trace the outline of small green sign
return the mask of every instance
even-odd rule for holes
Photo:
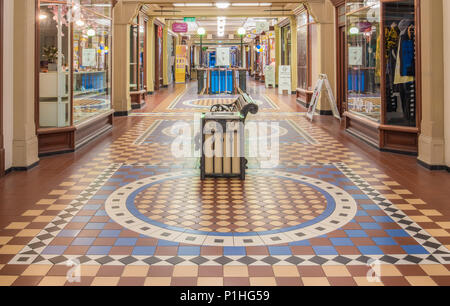
[[[184,22],[195,22],[196,20],[196,18],[194,17],[184,17]]]

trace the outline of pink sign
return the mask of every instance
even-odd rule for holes
[[[184,33],[188,32],[188,24],[186,23],[174,23],[172,26],[172,28],[173,32],[178,33]]]

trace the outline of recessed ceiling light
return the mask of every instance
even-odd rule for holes
[[[218,2],[214,4],[216,5],[216,7],[220,9],[225,9],[229,7],[230,5],[230,3],[226,2]]]

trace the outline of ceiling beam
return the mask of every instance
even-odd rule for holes
[[[218,9],[214,7],[209,8],[189,7],[183,8],[176,8],[170,9],[171,13],[167,8],[163,8],[162,12],[157,10],[147,12],[150,16],[161,17],[167,18],[191,16],[200,17],[215,17],[219,16],[228,17],[266,17],[270,18],[285,17],[293,15],[293,13],[291,10],[285,11],[269,11],[268,8],[264,9],[248,8],[230,8],[225,10],[223,9]]]

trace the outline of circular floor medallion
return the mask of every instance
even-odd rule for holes
[[[285,172],[266,170],[249,170],[246,182],[232,179],[200,181],[197,171],[191,170],[164,174],[143,179],[129,184],[115,191],[106,201],[106,211],[113,220],[124,227],[144,235],[161,239],[198,245],[233,245],[237,246],[270,245],[303,240],[323,235],[343,226],[355,217],[357,209],[356,203],[350,194],[340,188],[321,180]]]

